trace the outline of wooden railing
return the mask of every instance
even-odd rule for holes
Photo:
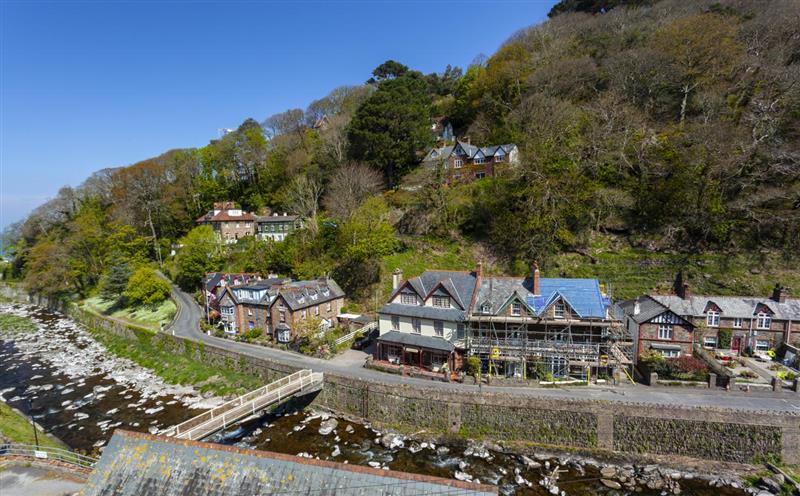
[[[77,466],[86,469],[92,468],[96,464],[97,459],[65,449],[21,444],[0,444],[0,457],[6,456],[21,457],[42,460],[51,460]]]
[[[201,439],[249,415],[253,415],[258,411],[272,404],[277,403],[302,391],[312,386],[322,384],[323,378],[323,373],[314,373],[310,370],[306,369],[294,373],[270,384],[241,396],[186,421],[166,431],[166,435],[184,439],[194,440]]]
[[[339,338],[335,341],[335,345],[338,346],[354,338],[358,333],[363,332],[365,335],[378,327],[378,322],[370,322],[364,326],[343,336]]]

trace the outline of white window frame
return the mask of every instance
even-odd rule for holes
[[[475,157],[474,162],[476,164],[484,164],[485,162],[485,157]]]
[[[565,303],[559,301],[554,304],[554,317],[557,319],[564,319],[566,314],[566,307]]]
[[[418,318],[412,318],[412,332],[416,334],[421,334],[421,320]]]
[[[658,339],[663,340],[672,340],[674,335],[674,329],[672,324],[659,324],[658,331]]]
[[[332,311],[332,307],[331,302],[327,302],[326,305],[326,310],[327,312],[331,312]]]
[[[443,337],[444,333],[444,322],[440,320],[434,320],[433,323],[434,333],[436,336]]]
[[[717,347],[718,341],[717,336],[704,336],[703,341],[703,347],[705,348],[716,349]]]
[[[708,327],[719,327],[720,319],[720,313],[714,310],[709,310],[706,314],[706,323]]]
[[[676,358],[680,356],[680,351],[678,350],[658,350],[660,354],[661,354],[663,358]]]
[[[466,335],[466,331],[465,324],[463,323],[457,323],[456,328],[456,339],[465,339]]]
[[[756,328],[762,330],[769,330],[771,327],[771,322],[772,316],[764,312],[759,312],[757,315],[757,321]]]
[[[401,304],[408,305],[417,305],[417,299],[415,295],[414,294],[406,293],[401,293]]]
[[[455,158],[453,164],[454,168],[461,168],[463,165],[463,161],[459,158]]]
[[[481,307],[481,313],[486,314],[491,314],[491,305],[489,304],[483,304]]]
[[[391,329],[397,331],[401,330],[400,329],[400,317],[396,315],[392,315],[391,318]]]
[[[521,313],[522,307],[521,303],[515,302],[511,304],[511,316],[521,316]]]
[[[771,349],[770,342],[769,340],[756,340],[755,349],[757,351],[768,351]]]
[[[741,318],[734,318],[733,321],[733,327],[736,328],[742,328],[743,319]]]
[[[434,307],[443,308],[450,308],[450,298],[446,296],[432,296],[432,303]]]
[[[495,162],[503,162],[504,160],[504,154],[500,153],[499,155],[495,155]]]

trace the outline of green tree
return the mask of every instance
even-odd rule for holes
[[[210,226],[199,226],[190,231],[187,235],[179,240],[181,247],[175,258],[177,270],[176,282],[183,288],[189,290],[196,289],[205,274],[217,268],[220,262],[221,242]]]
[[[376,91],[356,111],[348,131],[351,158],[361,160],[383,172],[390,186],[395,185],[398,178],[413,165],[418,162],[417,152],[432,144],[433,136],[430,130],[430,109],[431,101],[428,91],[428,86],[422,74],[416,71],[409,71],[395,77],[381,80]]]
[[[112,265],[105,276],[101,279],[100,284],[101,287],[100,294],[105,300],[113,300],[121,297],[126,290],[132,274],[131,268],[127,262],[123,260]]]
[[[358,209],[349,221],[342,225],[339,238],[339,244],[343,249],[345,257],[352,260],[364,260],[374,257],[379,257],[393,253],[397,247],[397,242],[395,230],[389,220],[390,211],[388,206],[382,198],[377,196],[369,199]]]
[[[128,302],[135,306],[145,305],[148,306],[156,306],[168,298],[171,291],[171,286],[169,282],[160,277],[153,269],[146,267],[142,267],[134,272],[130,277],[125,291],[124,296]]]

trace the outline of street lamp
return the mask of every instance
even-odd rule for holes
[[[35,422],[33,418],[32,405],[31,399],[27,397],[28,409],[28,414],[30,418],[33,430],[35,442],[36,450],[39,450],[38,431]]]

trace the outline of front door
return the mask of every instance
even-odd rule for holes
[[[738,352],[741,350],[742,338],[741,336],[735,336],[732,338],[731,349],[734,351]]]

